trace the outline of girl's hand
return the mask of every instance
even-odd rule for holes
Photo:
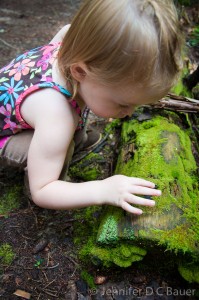
[[[155,184],[149,181],[143,179],[121,175],[115,175],[101,181],[102,185],[100,193],[102,195],[103,203],[105,204],[117,206],[122,208],[128,212],[139,215],[142,214],[142,210],[135,207],[130,204],[142,205],[147,206],[151,206],[151,207],[155,205],[155,201],[144,198],[136,195],[151,196],[160,196],[162,191],[155,189]]]

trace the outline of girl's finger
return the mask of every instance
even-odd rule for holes
[[[130,186],[128,192],[133,194],[144,195],[159,196],[161,195],[161,191],[153,188],[144,187],[135,185],[131,185],[133,186]]]
[[[128,202],[123,201],[121,205],[121,208],[130,213],[138,215],[140,215],[144,212],[142,210],[134,207],[127,203]]]
[[[126,197],[125,201],[129,203],[138,205],[147,206],[151,206],[149,207],[155,206],[155,202],[154,200],[150,200],[145,198],[140,197],[130,194]]]
[[[141,179],[143,178],[130,177],[131,183],[135,185],[148,187],[151,188],[155,188],[156,185],[152,182],[147,180]]]

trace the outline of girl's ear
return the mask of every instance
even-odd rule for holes
[[[72,76],[75,80],[79,82],[83,81],[85,77],[87,74],[87,68],[85,64],[83,63],[75,63],[70,66],[70,71]]]

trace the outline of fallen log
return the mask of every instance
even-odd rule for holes
[[[82,215],[84,222],[83,227],[77,223],[76,239],[81,241],[80,257],[85,259],[86,257],[94,263],[109,266],[113,264],[123,267],[129,267],[132,263],[143,259],[147,252],[162,246],[165,250],[169,250],[177,256],[181,262],[180,270],[184,270],[182,266],[182,257],[187,256],[199,263],[199,214],[198,210],[199,206],[198,198],[199,198],[197,165],[192,152],[192,145],[190,137],[191,133],[189,122],[185,125],[182,121],[181,116],[172,112],[166,111],[161,115],[160,111],[151,111],[134,114],[134,118],[127,120],[122,123],[120,139],[120,145],[115,169],[113,173],[142,178],[150,180],[157,184],[158,188],[162,190],[162,196],[156,199],[156,206],[153,208],[144,208],[144,214],[138,217],[127,213],[121,209],[108,206],[103,208],[95,207],[86,209],[86,214]],[[84,236],[82,241],[81,235],[84,231]],[[99,154],[103,156],[103,151]],[[83,173],[82,166],[80,171]]]

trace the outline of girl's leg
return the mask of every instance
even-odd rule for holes
[[[1,150],[0,155],[0,160],[3,165],[11,166],[16,167],[22,170],[26,167],[27,163],[27,157],[28,151],[32,138],[34,131],[32,130],[25,130],[23,131],[10,137],[4,146]]]

